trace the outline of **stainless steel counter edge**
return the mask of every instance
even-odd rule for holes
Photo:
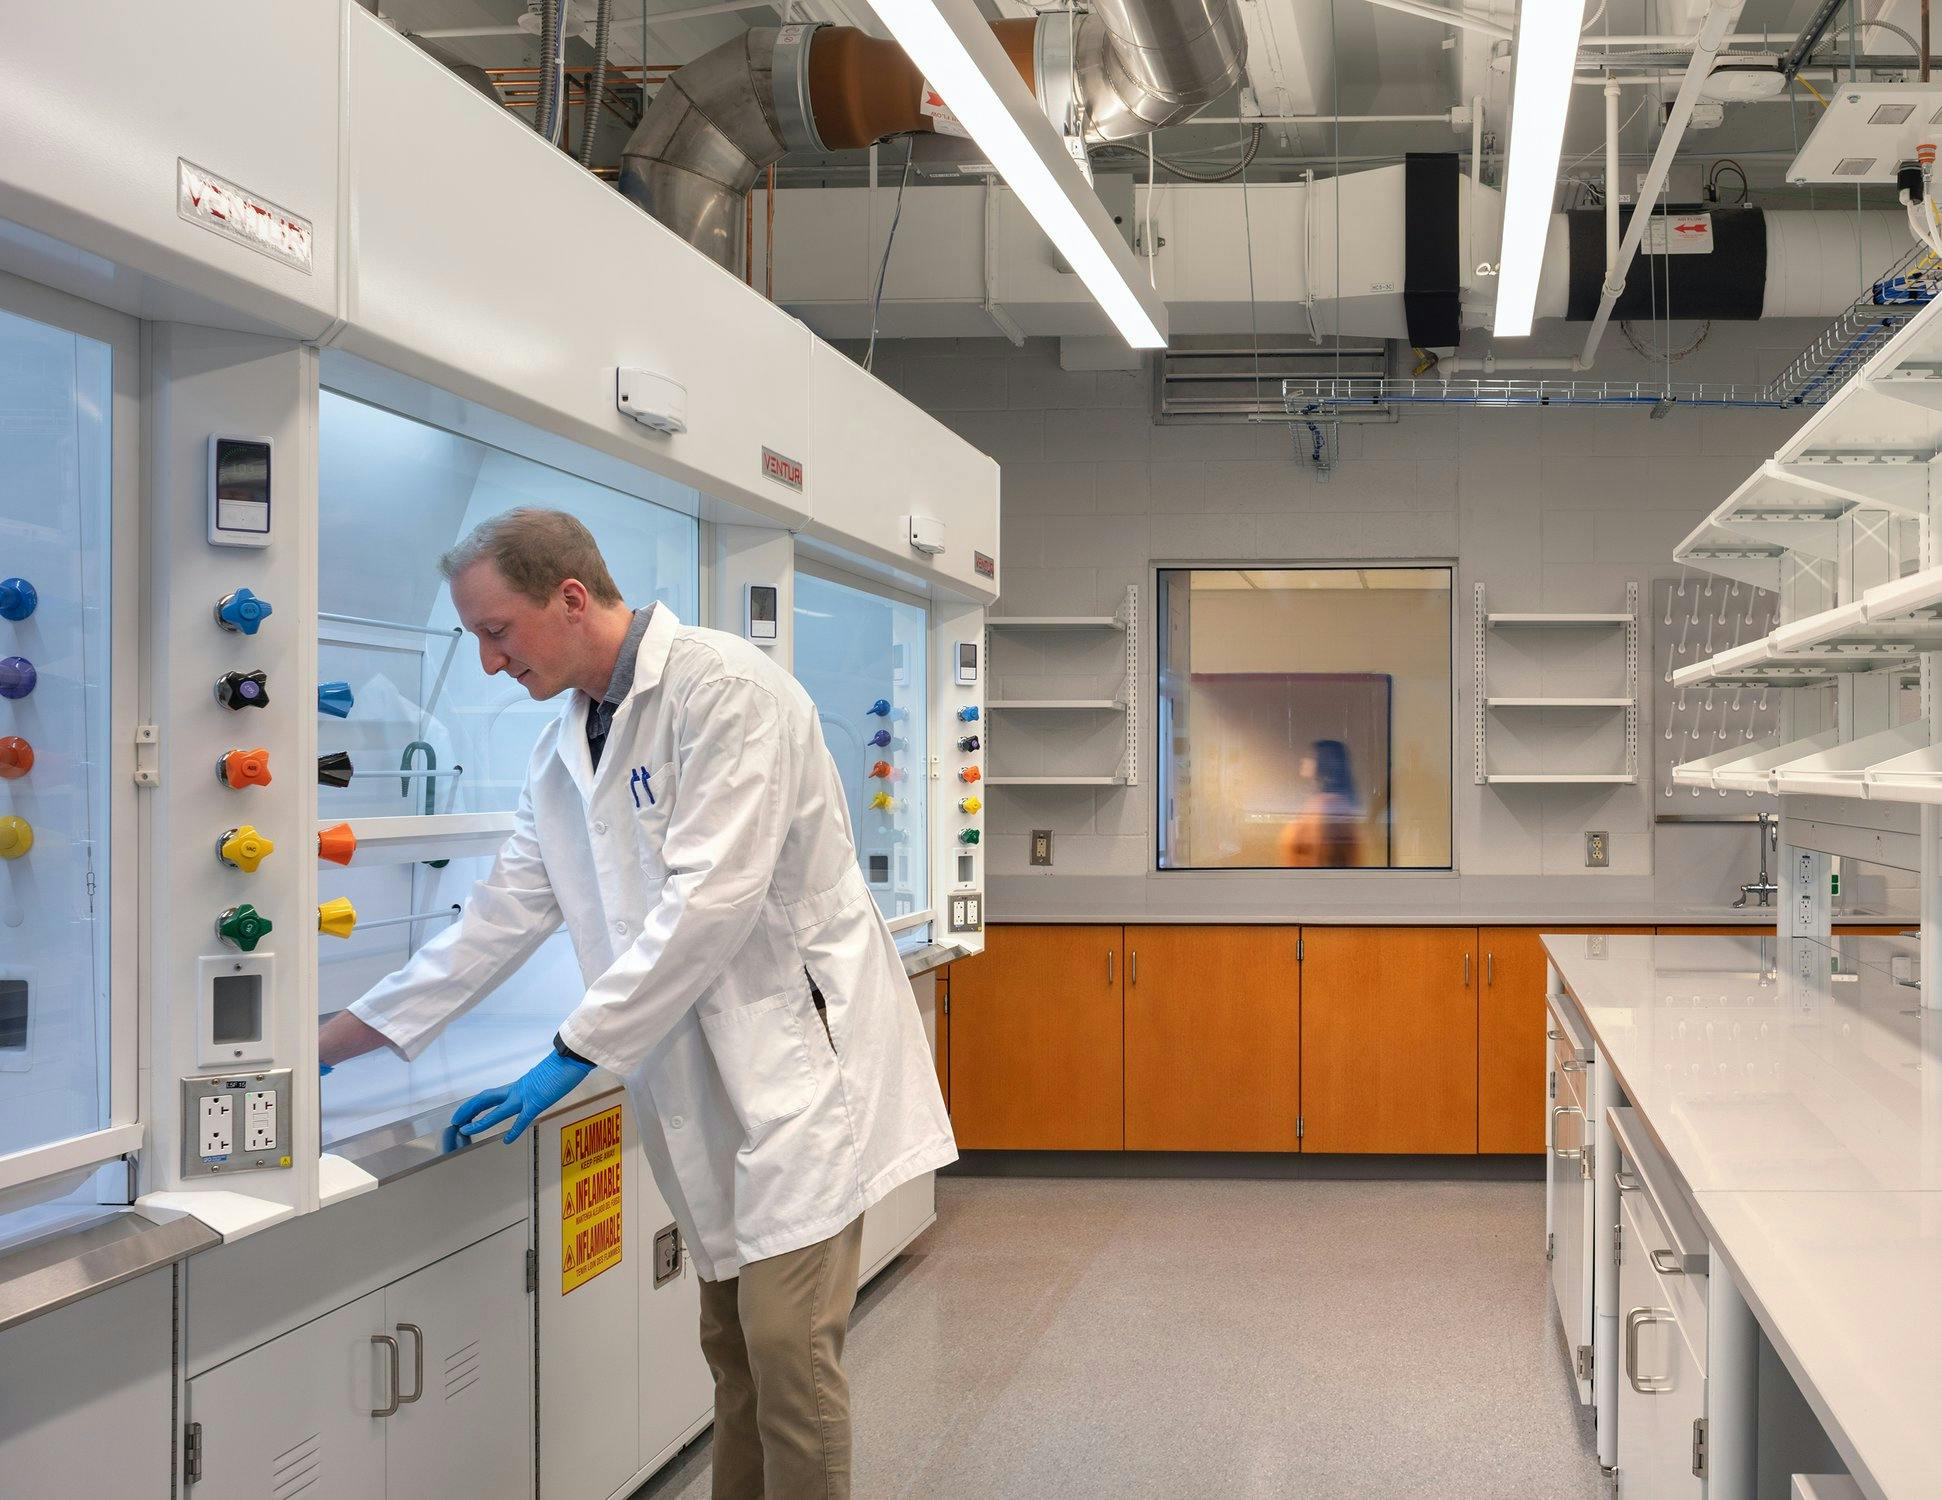
[[[187,1212],[130,1207],[104,1209],[102,1219],[84,1226],[60,1230],[0,1256],[0,1332],[222,1243],[219,1234]]]

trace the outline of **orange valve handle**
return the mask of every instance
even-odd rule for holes
[[[0,737],[0,779],[16,779],[26,775],[32,768],[35,757],[31,744],[21,736],[11,736]]]
[[[872,766],[868,774],[872,778],[887,780],[892,779],[895,773],[894,769],[888,761],[878,760]]]
[[[975,784],[981,780],[981,770],[975,765],[967,765],[959,771],[960,780],[968,784]]]
[[[340,865],[349,865],[358,846],[356,837],[349,823],[340,823],[319,831],[317,835],[317,856],[321,860]]]
[[[218,778],[230,787],[239,790],[249,786],[266,786],[271,783],[270,758],[267,748],[259,747],[251,750],[236,749],[226,753],[218,767]]]

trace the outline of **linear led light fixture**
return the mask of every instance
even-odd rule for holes
[[[1499,337],[1529,336],[1551,217],[1584,10],[1584,0],[1519,0],[1515,47],[1508,175],[1503,205],[1498,284],[1492,331]]]
[[[1120,232],[1026,86],[973,0],[871,0],[872,8],[1013,191],[1131,347],[1156,350],[1166,345],[1164,301],[1148,286]]]

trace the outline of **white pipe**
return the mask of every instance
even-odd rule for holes
[[[1620,166],[1619,143],[1620,124],[1618,113],[1620,89],[1616,82],[1608,82],[1604,92],[1606,145],[1605,195],[1606,199],[1606,242],[1605,275],[1607,283],[1613,278],[1620,242],[1620,195],[1619,180]]]
[[[1599,307],[1589,330],[1581,357],[1581,367],[1590,367],[1645,232],[1703,88],[1731,26],[1743,8],[1744,0],[1714,0],[1704,21],[1660,141],[1641,189],[1615,263],[1605,283]]]
[[[1472,371],[1488,375],[1500,370],[1553,370],[1576,371],[1581,368],[1578,360],[1572,357],[1523,357],[1499,358],[1491,352],[1480,356],[1447,356],[1440,358],[1435,368],[1436,376]]]
[[[1690,35],[1657,34],[1587,34],[1581,38],[1580,47],[1642,47],[1691,48],[1697,39]],[[1775,45],[1789,39],[1768,33],[1733,33],[1724,38],[1721,45],[1728,46],[1736,45],[1747,46]]]
[[[1513,34],[1511,28],[1500,23],[1466,12],[1448,9],[1427,3],[1422,0],[1369,0],[1372,4],[1407,14],[1439,21],[1449,26],[1476,31],[1503,40],[1510,40]]]
[[[775,0],[715,0],[715,2],[648,14],[645,18],[646,27],[651,28],[662,23],[756,9],[772,8]],[[412,35],[429,40],[489,37],[533,37],[537,34],[518,25],[503,24],[433,28],[411,31]],[[643,21],[640,16],[627,17],[615,15],[611,23],[611,30],[642,29]],[[593,28],[584,25],[567,28],[572,34],[586,39]]]

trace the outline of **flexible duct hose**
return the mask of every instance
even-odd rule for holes
[[[565,0],[540,0],[540,55],[541,73],[538,103],[535,114],[535,128],[549,144],[557,139],[558,104],[556,56],[559,52],[561,13]]]
[[[582,140],[577,159],[583,167],[591,168],[596,134],[608,67],[608,50],[611,28],[613,0],[598,0],[595,41],[596,61],[585,111]]]

